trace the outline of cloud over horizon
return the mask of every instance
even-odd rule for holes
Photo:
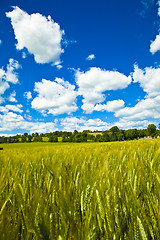
[[[111,90],[125,89],[131,82],[132,80],[131,76],[128,76],[128,77],[121,73],[116,71],[111,71],[103,70],[99,68],[95,67],[91,67],[89,71],[83,72],[77,71],[75,76],[76,80],[76,82],[79,88],[78,90],[78,94],[83,96],[83,102],[82,109],[87,113],[92,113],[94,109],[95,104],[101,103],[105,101],[106,97],[104,93],[105,92]]]
[[[47,114],[48,113],[55,115],[58,115],[66,113],[68,114],[72,112],[75,112],[78,108],[76,104],[76,101],[77,93],[75,90],[75,86],[70,84],[70,83],[60,78],[57,78],[53,81],[52,81],[44,79],[43,78],[41,82],[35,82],[35,87],[34,91],[38,93],[38,97],[34,98],[31,104],[33,109],[39,110],[43,112],[43,114],[45,110]]]

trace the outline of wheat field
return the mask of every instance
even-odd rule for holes
[[[160,239],[160,144],[160,140],[144,140],[125,142],[103,143],[37,143],[0,144],[5,149],[0,152],[0,240],[31,239],[50,239],[65,240],[70,239],[77,240],[120,239]]]

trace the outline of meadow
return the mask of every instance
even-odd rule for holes
[[[0,153],[0,240],[31,239],[51,239],[64,240],[71,239],[75,240],[122,239],[140,239],[144,240],[151,239],[160,239],[160,139],[155,139],[151,140],[139,140],[122,142],[104,143],[35,143],[1,144],[3,149]]]

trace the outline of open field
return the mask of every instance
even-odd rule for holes
[[[74,239],[78,240],[117,239],[160,239],[160,139],[153,140],[143,140],[127,142],[101,143],[34,143],[0,144],[5,149],[0,152],[0,239],[10,240],[21,239],[56,239],[61,240]]]

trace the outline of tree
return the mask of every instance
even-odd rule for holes
[[[21,142],[24,142],[22,143],[26,142],[26,138],[23,134],[22,136],[21,138]]]
[[[103,141],[102,136],[101,134],[97,134],[95,138],[95,142],[102,142]]]
[[[95,136],[91,134],[88,134],[87,136],[87,140],[91,141],[95,141]]]
[[[82,140],[83,142],[87,142],[87,132],[85,132],[83,131],[81,135]]]
[[[110,140],[110,139],[109,135],[107,131],[104,131],[103,133],[102,140],[105,142],[109,142]]]
[[[118,142],[119,141],[123,141],[124,140],[124,136],[123,131],[122,133],[121,131],[117,133]]]
[[[33,140],[35,142],[43,142],[43,140],[41,136],[35,136]]]
[[[117,135],[117,133],[113,132],[111,132],[110,136],[109,134],[110,140],[111,141],[117,141],[118,140]]]
[[[147,132],[148,136],[154,137],[156,133],[156,126],[153,124],[149,124],[147,128]]]
[[[58,137],[56,136],[50,135],[49,140],[49,142],[58,142]]]
[[[117,126],[114,126],[108,130],[112,132],[112,133],[116,133],[119,132],[119,128]]]
[[[30,142],[32,141],[32,136],[30,135],[27,136],[27,141]]]
[[[81,133],[77,133],[74,138],[74,141],[77,142],[82,142],[82,138]]]
[[[142,129],[137,130],[138,132],[138,137],[140,138],[144,138],[146,135],[146,130]]]

